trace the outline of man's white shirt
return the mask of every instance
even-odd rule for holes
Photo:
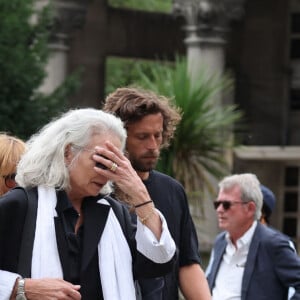
[[[249,229],[245,233],[241,238],[237,240],[237,247],[235,247],[231,241],[228,233],[226,234],[227,244],[216,278],[215,285],[212,291],[212,300],[241,300],[241,292],[242,280],[243,276],[248,253],[250,245],[257,224],[256,220]]]

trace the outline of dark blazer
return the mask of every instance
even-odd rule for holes
[[[251,242],[242,281],[241,300],[286,300],[289,286],[295,287],[295,295],[290,299],[300,299],[300,259],[290,246],[288,238],[281,233],[266,226],[258,223]],[[211,291],[214,286],[217,273],[224,254],[227,243],[225,236],[225,232],[222,232],[216,239],[213,249],[214,255],[212,264],[207,277]]]
[[[109,197],[105,197],[112,207],[95,202],[100,197],[91,197],[84,200],[84,211],[85,215],[84,226],[84,234],[82,259],[80,277],[82,299],[91,300],[101,299],[94,286],[99,286],[98,254],[97,250],[98,242],[104,229],[109,210],[113,209],[121,225],[124,234],[130,247],[133,259],[133,269],[135,278],[146,277],[146,278],[160,276],[171,271],[175,260],[175,256],[170,262],[163,264],[156,264],[146,258],[136,250],[135,235],[136,228],[132,224],[131,219],[126,207]],[[0,269],[13,272],[18,273],[24,277],[30,277],[31,269],[31,264],[37,209],[37,188],[28,190],[28,197],[23,189],[17,188],[12,190],[0,198]],[[69,269],[65,262],[64,258],[68,255],[65,235],[62,224],[57,216],[55,219],[55,225],[58,248],[65,281],[69,278]]]

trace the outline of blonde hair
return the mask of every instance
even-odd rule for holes
[[[24,142],[20,139],[16,137],[9,135],[6,133],[0,133],[0,190],[0,196],[9,190],[8,189],[5,184],[5,178],[3,177],[16,173],[16,168],[19,161],[21,157],[25,150],[26,146]]]

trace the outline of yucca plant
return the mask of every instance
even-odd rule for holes
[[[215,185],[213,182],[229,172],[229,168],[225,153],[233,147],[232,131],[234,123],[241,120],[242,114],[235,105],[223,105],[220,100],[222,95],[230,90],[233,85],[229,75],[215,76],[207,78],[205,70],[200,71],[197,80],[192,82],[188,72],[186,59],[182,58],[177,58],[175,64],[156,64],[146,73],[140,68],[140,78],[135,84],[171,98],[182,111],[182,119],[177,129],[176,134],[169,148],[163,151],[159,162],[158,169],[176,178],[182,183],[189,194],[198,193],[203,192],[204,187],[213,194],[215,191]]]

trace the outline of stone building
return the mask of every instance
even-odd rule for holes
[[[292,237],[298,247],[300,240],[300,23],[300,0],[222,0],[222,4],[214,0],[187,0],[180,3],[205,2],[214,7],[225,4],[218,17],[210,19],[210,25],[221,32],[225,23],[218,23],[221,17],[238,9],[240,18],[227,18],[226,33],[222,45],[222,67],[231,70],[235,77],[235,92],[232,99],[244,110],[248,126],[247,130],[240,136],[243,146],[236,149],[233,154],[233,173],[242,172],[252,172],[257,174],[261,182],[273,190],[277,198],[276,208],[271,220],[272,225]],[[175,53],[185,53],[187,44],[183,43],[187,33],[182,29],[185,22],[182,18],[175,18],[173,14],[153,13],[113,8],[104,0],[56,0],[57,16],[56,32],[50,45],[54,53],[48,67],[49,77],[43,88],[49,91],[58,84],[65,75],[79,67],[83,67],[85,72],[83,78],[82,87],[72,100],[72,107],[87,106],[99,107],[104,96],[105,74],[105,61],[109,55],[153,59],[160,57],[173,59]],[[205,203],[205,211],[203,215],[192,207],[192,211],[203,221],[197,222],[199,228],[199,237],[204,251],[209,251],[217,229],[215,216],[211,203]],[[215,50],[214,45],[208,52]]]

